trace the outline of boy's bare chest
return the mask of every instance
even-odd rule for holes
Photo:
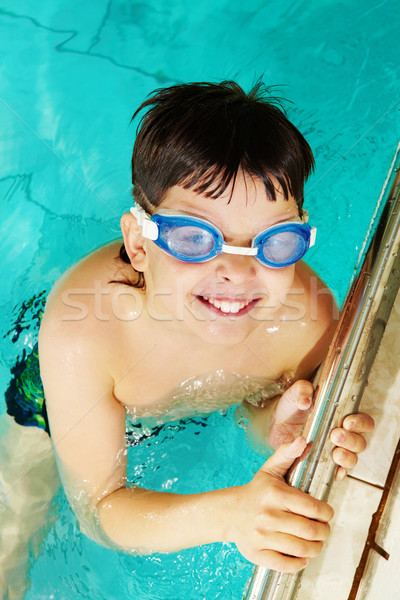
[[[272,340],[262,342],[256,338],[243,344],[234,351],[215,348],[208,349],[200,348],[195,350],[176,346],[166,340],[158,340],[141,346],[140,353],[134,353],[130,360],[123,360],[124,366],[120,363],[115,378],[114,395],[125,406],[128,413],[139,420],[148,417],[154,417],[158,423],[199,414],[205,414],[239,404],[245,400],[257,404],[277,396],[289,386],[294,374],[290,367],[287,353],[281,345]]]

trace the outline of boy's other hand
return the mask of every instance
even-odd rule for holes
[[[289,443],[299,436],[312,406],[312,398],[314,390],[311,382],[304,380],[298,380],[287,389],[279,399],[273,413],[268,438],[268,443],[271,448],[276,449],[283,443]]]
[[[290,442],[300,435],[303,426],[312,406],[313,387],[310,381],[298,380],[282,395],[276,406],[272,420],[268,438],[269,445],[275,449],[281,444]],[[347,415],[343,421],[342,426],[333,430],[330,435],[330,440],[335,446],[332,452],[333,461],[339,466],[336,475],[336,479],[343,479],[346,475],[348,470],[355,466],[358,460],[357,455],[365,450],[367,444],[363,434],[371,432],[374,427],[374,421],[369,415],[362,413]]]
[[[265,463],[249,484],[235,488],[235,497],[230,504],[235,513],[229,515],[230,531],[229,539],[236,543],[240,552],[251,562],[279,571],[296,572],[306,566],[309,558],[319,554],[330,532],[328,522],[335,512],[329,505],[287,484],[284,479],[286,472],[296,459],[303,456],[307,446],[305,438],[300,436],[290,444],[283,444]]]

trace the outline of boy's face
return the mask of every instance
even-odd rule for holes
[[[291,287],[294,279],[295,265],[277,269],[270,268],[261,264],[253,257],[223,253],[204,263],[182,262],[166,254],[151,241],[145,240],[149,266],[145,273],[149,315],[154,319],[170,324],[189,336],[198,336],[209,343],[234,345],[243,341],[257,327],[264,322],[267,327],[282,314],[285,294]],[[269,227],[298,216],[298,208],[294,199],[285,200],[282,192],[277,183],[276,201],[272,201],[267,197],[263,181],[242,176],[237,179],[229,204],[230,189],[216,200],[175,185],[168,190],[159,208],[180,211],[205,219],[215,225],[222,233],[226,243],[237,246],[249,246],[253,237]]]

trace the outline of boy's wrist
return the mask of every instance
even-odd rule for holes
[[[236,541],[237,519],[242,517],[238,514],[240,503],[239,497],[242,486],[235,486],[211,492],[216,496],[213,499],[215,521],[214,525],[217,539],[212,541],[218,542],[235,543]]]

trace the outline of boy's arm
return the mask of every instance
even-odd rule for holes
[[[330,531],[328,521],[333,517],[333,508],[286,484],[283,478],[287,470],[306,449],[305,438],[298,438],[291,444],[285,444],[266,462],[249,484],[200,494],[180,495],[152,492],[136,488],[117,491],[102,501],[100,509],[100,521],[110,537],[125,549],[132,549],[132,540],[137,540],[136,550],[169,552],[197,545],[213,542],[234,542],[242,554],[252,562],[278,571],[295,572],[307,565],[309,557],[318,555]]]
[[[329,533],[328,523],[333,511],[329,506],[286,485],[281,474],[304,450],[305,442],[301,440],[288,448],[284,447],[274,454],[249,484],[200,494],[180,495],[126,487],[125,411],[112,394],[113,382],[108,375],[97,346],[88,338],[69,336],[69,328],[48,326],[45,321],[40,334],[40,358],[52,439],[66,493],[85,533],[97,542],[112,548],[116,547],[128,552],[168,552],[212,542],[234,542],[249,560],[277,570],[294,572],[304,567],[308,557],[317,555]]]

